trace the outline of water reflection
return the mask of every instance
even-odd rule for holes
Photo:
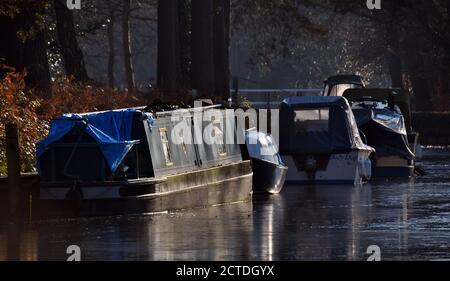
[[[221,260],[246,259],[250,257],[251,234],[253,230],[252,213],[253,207],[252,202],[163,214],[84,219],[54,220],[35,222],[30,226],[34,232],[26,232],[22,229],[14,232],[22,232],[23,237],[19,240],[11,239],[18,236],[8,235],[8,239],[3,237],[5,229],[1,228],[0,258],[4,260],[18,260],[17,255],[9,249],[15,245],[28,250],[26,257],[22,254],[20,259],[49,260],[67,260],[66,248],[70,245],[78,245],[82,250],[81,260]],[[31,243],[29,237],[33,238]]]
[[[363,260],[367,259],[366,249],[371,245],[379,245],[384,260],[406,259],[411,260],[444,259],[450,257],[450,251],[447,246],[450,240],[450,160],[446,159],[425,159],[422,164],[431,173],[417,181],[377,182],[361,186],[303,186],[287,185],[281,194],[274,196],[255,196],[253,202],[155,215],[146,215],[83,219],[36,221],[29,225],[20,225],[4,222],[0,224],[0,260],[67,260],[66,248],[70,245],[80,245],[82,260]]]
[[[258,259],[268,260],[323,259],[331,259],[340,257],[346,259],[357,259],[357,253],[359,238],[357,234],[358,226],[367,220],[371,202],[371,187],[335,186],[292,186],[288,185],[282,194],[268,199],[255,198],[255,212],[253,218],[255,228],[253,233],[255,244],[258,250],[257,255]]]
[[[33,230],[29,228],[24,229],[17,224],[9,224],[6,229],[6,233],[0,233],[0,261],[31,261],[38,260],[38,234]]]

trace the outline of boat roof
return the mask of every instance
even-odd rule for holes
[[[354,98],[359,98],[363,96],[369,96],[371,97],[387,99],[390,95],[400,95],[401,93],[401,89],[393,88],[351,88],[353,89],[348,89],[344,92],[343,96],[349,99]]]
[[[407,130],[411,130],[411,119],[410,98],[409,94],[401,89],[397,88],[366,88],[364,89],[347,89],[343,94],[344,97],[351,101],[360,99],[363,97],[372,97],[377,99],[388,100],[390,96],[393,97],[394,102],[400,109],[405,118],[405,122]]]
[[[86,133],[96,141],[105,158],[110,171],[115,172],[121,162],[132,146],[139,142],[134,140],[132,134],[133,118],[135,113],[140,111],[135,108],[122,109],[78,114],[68,113],[52,120],[50,130],[48,136],[44,139],[37,143],[37,167],[39,171],[41,158],[47,150],[49,146],[58,141],[71,131],[72,131],[75,125],[80,123],[81,120],[85,120],[85,125],[83,128],[83,133]],[[153,115],[149,113],[144,113],[147,117],[147,122],[150,127],[154,123]]]
[[[111,112],[109,113],[129,111],[134,111],[134,112],[143,110],[147,107],[145,106],[138,106],[140,107],[135,107],[123,108],[113,109],[98,111],[87,112],[79,113],[65,113],[68,114],[77,114],[80,116],[88,116],[97,114],[101,114]]]
[[[282,103],[290,107],[301,108],[315,108],[320,107],[341,106],[345,107],[348,105],[347,101],[344,97],[338,96],[306,96],[302,97],[291,97],[284,99]]]
[[[326,79],[325,82],[327,84],[346,84],[344,83],[360,85],[364,87],[365,87],[365,84],[362,76],[358,75],[353,75],[346,74],[348,75],[338,75],[332,76]]]
[[[357,125],[347,99],[341,96],[317,96],[315,97],[293,97],[285,99],[280,107],[279,124],[283,124],[280,128],[280,148],[281,154],[303,154],[326,153],[332,153],[336,151],[346,151],[354,149],[372,149],[363,143],[358,131]],[[328,114],[323,114],[317,110],[324,108],[329,110]]]
[[[198,107],[184,107],[176,105],[165,104],[161,105],[153,105],[123,108],[106,110],[80,113],[68,113],[71,114],[77,114],[83,117],[89,116],[97,114],[112,113],[116,112],[117,113],[126,111],[143,112],[147,114],[152,114],[160,116],[161,115],[169,115],[179,110],[186,110],[190,112],[194,112],[203,111],[210,109],[216,109],[224,107],[220,104]]]

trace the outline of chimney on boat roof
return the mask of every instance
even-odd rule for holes
[[[203,107],[210,106],[214,105],[213,101],[211,100],[213,99],[198,99],[194,101],[194,107]]]

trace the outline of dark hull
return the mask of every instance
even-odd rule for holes
[[[400,156],[379,156],[375,155],[372,167],[372,178],[376,179],[391,178],[410,178],[415,176],[415,168],[414,161],[408,160]]]
[[[170,176],[160,181],[150,180],[147,185],[144,181],[139,182],[139,186],[121,186],[120,190],[133,190],[131,194],[116,198],[109,198],[70,200],[37,200],[33,205],[33,215],[39,217],[62,217],[95,216],[115,215],[160,212],[242,202],[250,201],[252,197],[252,173],[249,161],[245,161],[240,163],[207,169],[199,171]],[[151,191],[146,194],[138,194],[137,190]]]
[[[409,178],[414,176],[414,166],[406,166],[404,167],[374,167],[372,173],[372,178]]]
[[[289,180],[291,181],[286,181],[286,185],[355,185],[355,181],[349,180]]]
[[[97,216],[131,214],[158,212],[191,208],[250,201],[251,199],[251,175],[221,183],[211,184],[163,194],[156,194],[152,196],[134,197],[111,199],[97,199],[83,200],[79,203],[75,202],[69,202],[62,200],[41,200],[36,202],[36,215],[39,217],[65,217],[88,216]]]
[[[258,159],[252,159],[253,171],[253,188],[254,192],[263,192],[272,194],[276,194],[280,192],[283,187],[286,176],[287,170],[288,170],[287,166],[275,164],[267,161],[263,161]]]

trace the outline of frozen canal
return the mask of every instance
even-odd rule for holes
[[[345,186],[286,186],[279,196],[258,196],[250,203],[183,211],[163,214],[84,219],[39,221],[19,228],[3,222],[0,226],[0,260],[11,259],[38,260],[65,260],[69,255],[65,253],[68,246],[75,245],[81,247],[81,260],[365,260],[370,256],[365,252],[369,246],[376,245],[381,249],[381,260],[415,260],[450,259],[450,150],[429,151],[420,164],[429,174],[414,181],[392,181],[367,184],[361,187]]]

